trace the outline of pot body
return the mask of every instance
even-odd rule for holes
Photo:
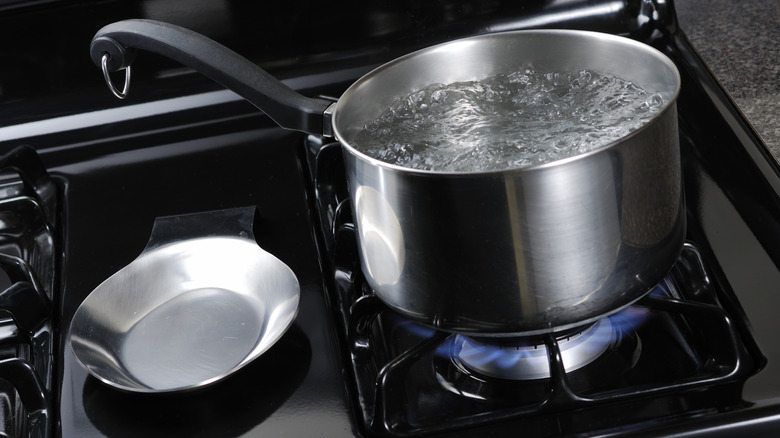
[[[333,130],[344,147],[346,167],[363,271],[370,286],[387,305],[417,321],[446,331],[501,336],[550,332],[588,323],[623,308],[643,296],[664,277],[680,253],[686,232],[675,101],[679,90],[679,75],[670,59],[646,45],[623,38],[588,32],[553,30],[509,32],[459,40],[410,54],[383,66],[360,79],[338,100],[333,116]],[[482,173],[453,173],[415,170],[384,163],[362,154],[354,139],[361,129],[400,97],[430,84],[477,80],[527,67],[542,71],[574,71],[589,69],[614,75],[662,94],[668,103],[649,123],[617,142],[585,154],[534,167]]]

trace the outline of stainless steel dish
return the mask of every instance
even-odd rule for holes
[[[220,226],[235,212],[227,211],[194,216],[158,219],[148,247],[139,257],[95,288],[75,312],[70,329],[70,344],[76,357],[92,375],[111,386],[132,392],[168,392],[192,389],[216,382],[252,361],[271,347],[291,325],[297,313],[299,298],[299,284],[293,272],[282,262],[258,246],[249,232],[220,233]],[[202,236],[162,242],[159,237],[168,237],[169,231],[180,233],[181,227],[191,234]],[[215,229],[202,226],[204,216]],[[194,220],[201,225],[196,233],[191,226]],[[246,218],[247,211],[238,211]]]
[[[672,61],[652,47],[621,37],[582,31],[545,30],[496,33],[458,40],[424,49],[391,61],[356,81],[335,104],[301,96],[234,52],[194,32],[158,22],[132,20],[108,25],[96,34],[90,51],[94,62],[108,71],[129,67],[136,47],[161,53],[195,69],[241,94],[285,128],[335,136],[343,146],[363,272],[378,296],[391,307],[417,321],[449,331],[497,336],[548,332],[588,323],[618,310],[640,298],[665,275],[682,249],[685,225],[676,107],[681,79]],[[595,151],[535,167],[483,173],[450,173],[408,169],[379,161],[362,154],[354,139],[364,126],[390,106],[396,99],[433,83],[477,80],[526,67],[542,71],[573,71],[588,69],[614,75],[660,93],[668,103],[652,121],[624,138]]]

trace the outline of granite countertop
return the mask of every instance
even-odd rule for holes
[[[681,29],[757,131],[775,158],[780,162],[780,20],[780,2],[760,0],[676,0],[675,5]]]

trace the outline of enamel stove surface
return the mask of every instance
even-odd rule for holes
[[[595,2],[559,1],[515,5],[511,2],[407,2],[403,6],[356,2],[329,9],[323,5],[224,5],[202,0],[189,12],[132,1],[75,5],[52,4],[5,9],[0,34],[19,43],[3,55],[17,61],[13,75],[0,76],[18,85],[1,96],[0,155],[23,143],[34,148],[55,187],[57,202],[51,203],[51,190],[22,189],[16,171],[3,172],[0,205],[23,205],[0,215],[8,244],[1,248],[33,268],[16,272],[7,263],[9,296],[25,296],[26,313],[6,306],[0,326],[6,358],[0,358],[0,390],[5,394],[0,425],[6,435],[35,437],[170,436],[508,436],[521,429],[529,436],[565,434],[642,435],[776,435],[780,427],[780,348],[777,344],[780,272],[780,180],[777,165],[676,27],[672,3],[664,1]],[[559,27],[605,31],[635,38],[662,50],[678,65],[683,81],[678,107],[688,221],[687,245],[673,270],[649,296],[597,326],[525,340],[499,342],[499,349],[514,349],[510,355],[489,351],[498,361],[484,361],[474,352],[491,346],[492,340],[463,338],[410,323],[384,307],[361,278],[338,143],[281,130],[251,106],[206,80],[158,58],[140,55],[134,66],[134,85],[127,103],[114,100],[86,55],[90,37],[105,23],[139,16],[173,21],[205,33],[257,61],[307,95],[337,96],[353,81],[378,64],[418,48],[470,34],[533,27]],[[155,217],[251,205],[259,209],[254,232],[260,246],[290,266],[301,283],[301,308],[293,326],[269,352],[224,381],[196,391],[160,396],[120,392],[96,381],[78,364],[65,340],[71,317],[82,300],[102,281],[134,259],[145,246]],[[31,19],[64,36],[54,47],[29,33]],[[40,77],[41,66],[62,65],[63,76]],[[15,219],[22,218],[36,232],[20,233]],[[587,353],[569,353],[579,344],[592,345]],[[80,22],[77,32],[65,32],[66,23]],[[525,356],[534,356],[533,366],[518,365]],[[592,344],[594,335],[608,333],[606,341]]]

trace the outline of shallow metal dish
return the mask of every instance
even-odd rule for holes
[[[252,238],[214,236],[188,239],[155,247],[142,253],[139,257],[98,286],[79,307],[71,323],[70,342],[76,357],[92,375],[111,386],[132,392],[165,392],[192,389],[213,383],[247,364],[270,348],[288,329],[297,314],[300,290],[295,274],[281,261],[258,246]]]

